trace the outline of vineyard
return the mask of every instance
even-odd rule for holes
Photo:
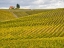
[[[5,15],[6,17],[4,18],[6,19],[7,16],[8,17],[10,18],[6,20],[5,21],[3,17],[2,19],[1,17],[0,22],[1,20],[0,25],[0,47],[3,48],[64,48],[64,9],[55,9],[53,10],[23,10],[25,11],[21,10],[11,10],[13,11],[8,10],[2,11],[4,10],[0,10],[0,17]],[[15,18],[13,14],[12,15],[12,11],[15,15],[17,15],[18,18]],[[11,16],[13,17],[11,18],[10,16]],[[8,20],[10,19],[12,20]],[[6,15],[5,14],[6,12]]]
[[[2,10],[0,10],[0,21],[10,20],[15,18],[13,14],[8,11]]]

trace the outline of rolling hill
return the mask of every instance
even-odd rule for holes
[[[0,10],[0,21],[2,21],[14,19],[16,18],[11,12],[4,10]]]
[[[64,9],[56,9],[52,10],[45,10],[43,11],[39,10],[41,11],[37,10],[36,9],[35,14],[33,10],[31,14],[30,12],[32,11],[26,11],[22,13],[26,13],[27,15],[26,17],[26,15],[22,17],[12,20],[8,21],[0,22],[0,43],[1,43],[0,47],[5,48],[5,47],[8,48],[13,48],[11,47],[16,48],[20,48],[18,47],[25,48],[63,48],[64,46],[64,40],[63,42],[64,38]],[[18,16],[23,15],[21,13],[23,12],[19,13],[19,10],[17,14],[17,12],[14,13]]]

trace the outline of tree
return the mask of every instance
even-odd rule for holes
[[[16,8],[19,9],[20,7],[20,5],[18,4],[16,4]]]

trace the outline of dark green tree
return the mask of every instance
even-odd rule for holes
[[[16,8],[19,9],[20,7],[20,5],[18,4],[16,4]]]

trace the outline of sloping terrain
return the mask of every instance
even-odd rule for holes
[[[16,17],[24,17],[25,16],[37,14],[42,12],[51,11],[49,10],[40,10],[42,9],[37,10],[33,9],[35,10],[30,10],[26,9],[28,10],[22,10],[24,9],[20,10],[22,9],[18,10],[9,10],[12,12],[16,15],[18,16]]]
[[[57,10],[44,11],[37,14],[38,13],[26,16],[16,19],[8,21],[0,22],[0,43],[1,43],[0,47],[5,48],[13,48],[11,47],[16,48],[63,48],[64,46],[64,9],[55,9]]]
[[[27,16],[28,14],[24,11],[14,11],[13,13],[19,17]]]
[[[15,18],[13,14],[11,12],[4,10],[0,10],[0,21],[10,20]]]

